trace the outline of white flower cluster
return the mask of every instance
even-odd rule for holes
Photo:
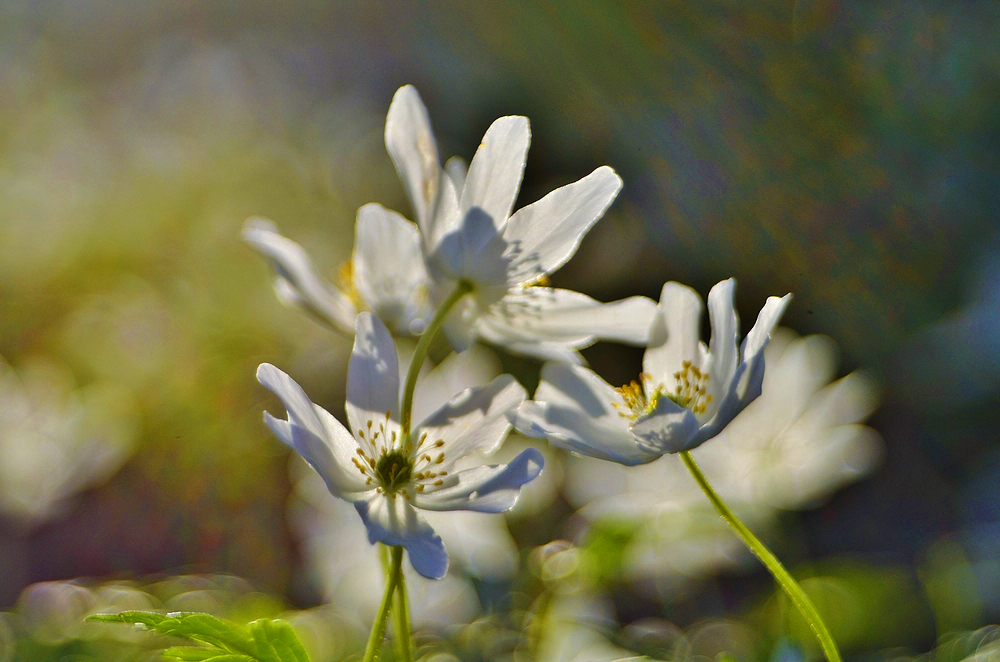
[[[650,463],[665,454],[691,450],[716,435],[762,391],[765,346],[791,295],[768,298],[756,322],[741,343],[732,279],[717,284],[707,296],[712,338],[707,345],[699,339],[703,302],[693,289],[670,281],[663,286],[659,304],[641,296],[604,304],[577,292],[549,287],[545,278],[572,257],[582,238],[614,200],[623,183],[606,165],[513,213],[531,133],[525,117],[503,117],[492,123],[467,169],[454,158],[441,166],[426,109],[413,86],[398,89],[387,114],[386,145],[410,200],[417,223],[374,203],[358,210],[354,256],[338,288],[319,278],[304,250],[263,219],[249,219],[242,236],[272,263],[278,297],[355,339],[348,372],[346,407],[348,428],[312,401],[290,377],[270,364],[260,365],[258,379],[281,399],[288,413],[284,420],[264,414],[270,429],[314,468],[333,495],[354,504],[372,542],[404,547],[416,572],[438,580],[447,572],[448,555],[441,539],[419,510],[499,513],[512,508],[522,487],[541,473],[544,458],[537,449],[528,448],[507,464],[470,466],[467,457],[494,452],[512,428],[578,454],[630,465]],[[431,338],[440,328],[458,353],[479,341],[547,361],[534,401],[509,374],[447,396],[445,404],[418,420],[413,415],[414,386]],[[577,350],[601,339],[646,346],[642,374],[633,383],[616,389],[585,366]],[[402,380],[393,335],[421,337],[408,375]]]

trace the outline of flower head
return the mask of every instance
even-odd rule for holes
[[[490,126],[467,170],[454,158],[442,170],[427,112],[414,87],[405,85],[396,92],[387,115],[385,136],[387,148],[412,203],[436,299],[442,300],[461,282],[473,288],[448,319],[445,328],[456,349],[464,349],[478,337],[511,351],[561,361],[580,362],[575,350],[602,338],[644,345],[655,305],[646,297],[633,297],[605,305],[583,294],[545,286],[546,277],[564,264],[576,251],[583,236],[615,199],[623,183],[611,168],[604,165],[578,181],[555,190],[538,201],[511,214],[521,181],[530,137],[528,118],[513,116],[499,118]]]
[[[465,390],[429,416],[409,434],[399,421],[399,376],[396,349],[386,327],[370,313],[361,313],[357,320],[355,344],[349,365],[346,410],[351,433],[324,409],[312,403],[291,377],[266,363],[258,368],[258,380],[283,400],[289,419],[277,419],[265,412],[265,421],[282,441],[297,451],[322,477],[331,493],[354,504],[367,528],[369,541],[405,547],[418,574],[439,580],[447,571],[448,557],[442,541],[416,509],[440,511],[461,510],[497,513],[512,508],[521,486],[536,477],[542,468],[542,454],[532,449],[522,452],[510,464],[459,469],[455,464],[471,453],[489,453],[495,450],[511,428],[506,416],[524,400],[524,389],[506,374],[481,387]]]
[[[709,347],[700,341],[699,328],[703,304],[695,290],[671,281],[664,285],[650,333],[650,344],[643,359],[643,376],[628,385],[615,389],[591,371],[579,366],[548,364],[542,370],[542,381],[533,401],[522,404],[516,416],[518,430],[531,436],[547,437],[552,443],[581,454],[631,465],[649,462],[668,452],[688,451],[719,433],[742,409],[760,394],[764,371],[763,350],[774,327],[791,297],[769,297],[752,330],[738,347],[738,322],[733,304],[735,283],[731,278],[712,287],[708,300],[712,334]]]
[[[420,236],[414,225],[398,214],[373,203],[358,210],[355,234],[355,245],[351,260],[339,270],[336,287],[318,276],[306,251],[295,242],[281,235],[270,221],[256,217],[248,219],[242,230],[242,238],[269,261],[275,273],[274,288],[280,300],[291,307],[299,308],[336,330],[347,335],[354,333],[356,315],[363,310],[374,311],[397,335],[419,334],[430,317],[429,280],[420,246]]]

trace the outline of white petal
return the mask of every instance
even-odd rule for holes
[[[369,312],[358,315],[354,346],[348,369],[347,396],[345,406],[350,426],[355,433],[366,430],[368,422],[372,421],[376,427],[384,420],[394,431],[398,427],[399,379],[396,348],[390,335],[382,322]]]
[[[611,461],[630,466],[649,462],[661,456],[662,452],[640,446],[629,430],[626,419],[619,418],[617,422],[607,419],[603,421],[590,417],[580,409],[529,400],[519,407],[514,419],[517,429],[526,435],[538,438],[546,438],[552,445],[582,455]]]
[[[468,168],[465,162],[461,157],[453,156],[446,161],[444,168],[445,172],[449,178],[456,192],[460,193],[463,191],[468,172]]]
[[[352,267],[354,284],[359,294],[378,317],[401,334],[419,334],[430,317],[428,294],[429,278],[424,261],[419,230],[416,226],[397,213],[386,209],[380,205],[373,203],[364,206],[358,211]]]
[[[426,109],[413,85],[406,85],[397,90],[388,110],[385,128],[385,140],[387,149],[412,204],[417,222],[426,237],[430,237],[430,226],[437,201],[441,171],[437,148]]]
[[[575,347],[587,346],[598,339],[644,344],[648,339],[650,325],[656,310],[656,303],[645,297],[633,297],[609,303],[602,303],[586,295],[569,290],[544,287],[514,288],[477,320],[477,328],[485,339],[498,344],[543,342],[562,343]]]
[[[578,351],[571,345],[565,343],[549,342],[514,342],[501,338],[490,338],[483,334],[483,340],[501,347],[509,354],[522,356],[548,362],[556,362],[577,365],[583,365],[585,361]]]
[[[392,546],[403,546],[407,551],[411,564],[420,575],[430,579],[441,579],[446,574],[448,565],[448,554],[440,538],[422,516],[401,496],[386,497],[378,495],[367,501],[357,501],[355,507],[367,527],[369,542],[373,543],[380,542]]]
[[[413,430],[415,439],[420,440],[427,436],[419,451],[434,458],[443,453],[442,469],[449,470],[454,462],[473,452],[490,453],[497,448],[511,427],[506,415],[518,407],[526,395],[524,389],[509,375],[502,375],[483,387],[464,390]]]
[[[445,542],[453,566],[459,566],[464,574],[492,582],[497,582],[512,578],[518,570],[519,556],[517,547],[509,532],[504,517],[494,517],[489,514],[469,511],[429,511],[421,513]]]
[[[507,262],[504,257],[506,244],[492,217],[480,208],[475,207],[463,216],[460,228],[445,235],[438,241],[430,258],[436,271],[446,278],[457,280],[467,280],[477,284],[497,286],[505,284],[506,280]]]
[[[356,308],[344,293],[330,286],[317,276],[310,259],[300,245],[278,234],[274,225],[265,219],[254,217],[246,221],[241,232],[242,238],[256,250],[268,259],[275,272],[275,289],[280,299],[287,305],[298,307],[339,331],[348,335],[353,333]]]
[[[262,364],[257,371],[258,380],[282,400],[288,412],[289,420],[278,419],[265,412],[264,417],[265,422],[280,440],[298,452],[323,478],[332,494],[341,497],[367,489],[364,480],[351,464],[357,447],[349,432],[327,412],[311,402],[299,386],[289,376],[270,364]]]
[[[739,362],[738,346],[739,338],[739,322],[734,308],[735,280],[731,278],[714,285],[708,296],[708,304],[711,328],[711,336],[709,348],[710,359],[705,367],[710,376],[705,390],[711,397],[705,416],[710,418],[714,408],[720,404],[725,396],[733,386],[733,381]]]
[[[627,425],[620,415],[620,411],[616,406],[624,406],[621,397],[615,389],[590,369],[584,367],[559,363],[547,363],[542,367],[540,383],[534,396],[535,400],[565,407],[578,408],[587,416],[594,419],[600,419],[602,424],[618,427]]]
[[[474,207],[480,207],[493,222],[494,227],[501,229],[509,216],[519,189],[530,139],[530,131],[528,119],[519,115],[498,118],[488,129],[470,165],[460,200],[460,211],[464,216]]]
[[[760,395],[765,368],[764,350],[768,343],[771,333],[791,299],[791,293],[781,297],[769,297],[759,314],[756,322],[744,340],[741,349],[743,370],[738,382],[732,388],[743,407]]]
[[[631,427],[631,432],[648,452],[658,455],[689,450],[699,430],[698,420],[690,410],[679,406],[666,397],[661,397],[655,409],[651,414],[640,419]]]
[[[506,256],[509,260],[508,281],[511,285],[533,281],[558,269],[575,253],[583,236],[604,213],[621,189],[622,181],[611,167],[603,166],[578,181],[554,190],[540,200],[517,211],[510,218],[503,234],[508,244]]]
[[[413,420],[422,421],[432,412],[443,406],[456,394],[466,389],[484,386],[501,373],[501,364],[495,352],[479,344],[461,352],[452,352],[440,363],[418,380],[415,390],[413,404]]]
[[[696,291],[689,287],[675,282],[667,282],[662,288],[659,305],[651,327],[649,345],[643,357],[643,371],[652,377],[655,383],[662,384],[668,392],[673,392],[676,381],[672,375],[681,369],[683,361],[690,361],[700,364],[699,355],[700,321],[703,308],[702,300]]]
[[[458,482],[436,491],[414,495],[415,503],[418,507],[429,510],[467,510],[489,513],[498,513],[507,511],[515,505],[521,487],[538,476],[544,466],[544,458],[538,450],[530,448],[521,453],[507,465],[483,466],[461,471],[456,476]]]

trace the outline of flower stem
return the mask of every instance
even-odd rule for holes
[[[403,552],[403,548],[399,546],[393,546],[390,550],[390,566],[384,595],[370,633],[365,652],[363,662],[372,662],[376,659],[383,640],[393,595],[402,578],[402,572],[401,568]]]
[[[412,662],[413,658],[412,645],[412,632],[405,578],[401,572],[395,596],[395,603],[392,610],[394,621],[394,628],[396,639],[397,656],[401,662]]]
[[[841,662],[840,654],[832,637],[808,596],[775,556],[736,516],[721,499],[712,488],[688,451],[680,453],[681,458],[707,497],[721,516],[747,546],[767,568],[797,608],[816,636],[827,659],[831,662]]]
[[[401,404],[401,420],[403,443],[407,441],[411,427],[412,404],[415,387],[420,368],[427,355],[431,342],[443,323],[448,313],[460,299],[473,290],[473,285],[466,281],[460,281],[453,292],[448,296],[435,313],[432,319],[422,334],[415,350],[407,374]]]

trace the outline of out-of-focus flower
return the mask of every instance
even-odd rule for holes
[[[109,384],[99,382],[77,389],[68,370],[50,362],[39,360],[24,367],[19,375],[0,358],[0,510],[30,524],[39,523],[59,513],[71,496],[85,488],[101,484],[119,469],[132,451],[135,430],[132,405],[125,393]]]
[[[513,116],[499,118],[488,129],[468,169],[453,158],[442,170],[426,109],[412,85],[397,90],[388,112],[385,131],[386,145],[413,206],[437,301],[445,299],[461,282],[474,287],[446,320],[445,330],[456,349],[462,350],[478,338],[515,352],[555,360],[581,362],[575,350],[602,339],[644,344],[655,304],[646,297],[632,297],[605,305],[577,292],[543,286],[546,276],[562,266],[575,252],[583,236],[602,215],[621,189],[621,179],[605,165],[581,180],[558,189],[511,215],[521,182],[530,136],[528,118]]]
[[[355,247],[350,265],[341,270],[339,287],[332,286],[317,275],[308,255],[297,243],[279,234],[273,223],[263,218],[249,218],[242,230],[243,239],[269,260],[275,273],[274,288],[280,300],[288,306],[299,308],[342,333],[353,334],[357,315],[361,310],[371,310],[398,335],[420,334],[430,315],[428,292],[429,279],[421,251],[419,233],[416,227],[398,214],[375,204],[368,204],[358,211],[355,235]]]
[[[524,390],[511,376],[503,375],[482,388],[463,391],[404,436],[398,418],[400,382],[396,349],[386,327],[369,312],[358,315],[354,349],[349,366],[346,409],[353,436],[332,415],[311,402],[295,381],[273,366],[264,363],[258,370],[258,379],[284,402],[289,418],[281,421],[265,413],[265,421],[282,441],[297,451],[322,476],[332,494],[354,503],[368,530],[369,541],[404,546],[416,571],[427,578],[441,579],[447,570],[448,557],[442,540],[415,508],[436,511],[464,510],[498,513],[514,506],[520,487],[540,473],[544,459],[535,449],[527,449],[507,465],[457,469],[456,463],[470,453],[495,451],[511,427],[505,416],[524,400]]]
[[[291,523],[302,540],[301,548],[308,573],[325,601],[358,618],[366,627],[377,612],[385,579],[385,572],[377,554],[366,543],[366,530],[352,505],[331,495],[316,472],[307,470],[302,462],[294,462],[295,488],[289,508]],[[448,574],[439,582],[427,582],[408,567],[404,567],[410,599],[422,607],[411,614],[415,628],[440,627],[471,621],[480,613],[481,606],[469,577],[489,581],[500,581],[514,575],[518,564],[518,552],[502,518],[483,513],[457,511],[442,513],[427,511],[423,515],[444,541],[452,562]],[[483,386],[500,374],[499,363],[490,350],[477,346],[461,353],[454,353],[421,377],[417,384],[414,397],[414,420],[421,420],[464,389]],[[537,484],[540,477],[523,488],[518,508],[524,500],[524,492]],[[401,369],[407,361],[401,355]]]
[[[760,396],[709,443],[692,452],[714,489],[751,526],[758,529],[771,525],[778,510],[812,508],[842,486],[861,478],[873,469],[881,455],[881,442],[876,432],[860,423],[873,411],[878,401],[875,387],[868,378],[856,372],[831,383],[836,371],[836,347],[830,339],[822,336],[795,337],[793,332],[779,328],[765,350],[767,368]],[[678,457],[667,456],[644,466],[626,468],[586,458],[570,458],[567,463],[566,495],[588,521],[632,522],[634,534],[625,551],[624,570],[627,578],[657,578],[663,586],[687,576],[694,576],[750,558],[734,535],[717,516]]]
[[[643,361],[644,371],[638,382],[615,389],[588,368],[563,364],[546,364],[534,401],[525,402],[516,413],[518,431],[531,436],[548,439],[555,445],[580,454],[630,465],[652,462],[663,454],[689,450],[718,434],[743,408],[759,395],[764,374],[764,350],[770,333],[791,297],[769,297],[742,346],[738,347],[739,325],[733,305],[735,281],[731,278],[712,287],[708,301],[713,336],[709,347],[699,340],[702,302],[695,290],[671,281],[664,285]]]

